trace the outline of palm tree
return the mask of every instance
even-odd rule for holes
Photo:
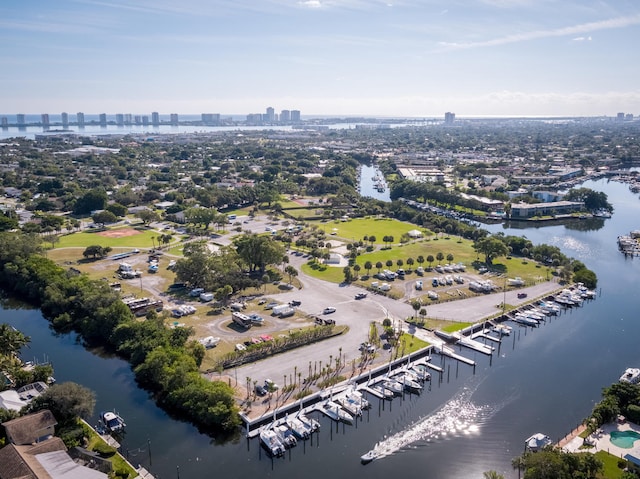
[[[444,254],[442,252],[438,252],[436,255],[436,258],[438,262],[441,262],[444,258]]]
[[[454,258],[454,255],[450,253],[449,253],[446,258],[449,263],[453,262]]]
[[[369,275],[370,271],[371,270],[373,265],[372,265],[371,261],[366,261],[364,265],[365,270],[367,271],[367,275]]]
[[[0,355],[12,356],[18,353],[21,348],[29,344],[30,338],[6,323],[0,324]]]
[[[420,255],[419,255],[416,260],[421,266],[425,261],[425,260],[424,256]]]
[[[375,266],[377,269],[379,274],[383,266],[383,263],[381,261],[377,261]]]
[[[426,259],[429,265],[429,268],[431,268],[431,266],[435,259],[433,255],[428,255]]]
[[[504,479],[504,476],[493,470],[489,470],[491,471],[484,472],[483,475],[484,479]]]
[[[410,257],[408,259],[407,257],[406,263],[410,268],[412,267],[414,263],[414,259]]]

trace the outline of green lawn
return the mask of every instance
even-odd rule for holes
[[[157,242],[156,237],[161,234],[153,230],[141,229],[135,228],[138,234],[117,238],[112,238],[98,234],[100,231],[83,231],[60,236],[58,241],[55,246],[56,248],[75,247],[87,247],[93,245],[97,245],[105,247],[109,246],[113,248],[120,247],[143,248],[152,248]],[[121,228],[113,228],[114,231]],[[47,243],[45,238],[45,244]]]
[[[604,464],[602,477],[609,479],[618,479],[623,475],[623,470],[618,467],[619,458],[604,451],[599,451],[594,454]]]
[[[376,239],[376,244],[383,244],[382,238],[389,235],[394,237],[394,242],[399,243],[401,235],[411,230],[416,229],[424,232],[424,230],[411,223],[403,222],[394,219],[384,218],[365,217],[346,221],[336,220],[326,221],[328,222],[315,221],[310,224],[316,224],[328,235],[335,232],[335,236],[347,240],[352,240],[359,241],[365,236],[375,235]],[[430,234],[427,230],[426,234]]]

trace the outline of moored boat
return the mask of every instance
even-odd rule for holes
[[[267,428],[263,428],[260,432],[260,440],[263,445],[272,456],[277,457],[284,455],[285,451],[285,446],[282,444],[277,435],[272,429]]]
[[[100,418],[106,430],[112,433],[119,433],[124,431],[126,425],[123,419],[117,413],[109,411],[100,413]]]
[[[621,382],[629,383],[634,384],[640,382],[640,368],[627,368],[621,376],[619,380]]]
[[[343,409],[336,403],[331,400],[327,400],[322,406],[321,411],[333,420],[348,423],[353,423],[353,416]]]

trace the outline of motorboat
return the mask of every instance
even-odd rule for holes
[[[412,364],[407,367],[407,370],[416,376],[419,380],[424,382],[429,380],[430,382],[431,376],[426,365],[422,364]]]
[[[357,400],[346,395],[341,395],[336,397],[335,396],[335,400],[343,409],[354,417],[362,415],[362,407]]]
[[[368,409],[372,406],[371,405],[368,400],[364,397],[362,393],[354,387],[347,390],[347,396],[354,400],[358,402],[363,410]]]
[[[394,393],[391,391],[387,389],[380,383],[375,383],[377,384],[372,384],[368,385],[369,389],[380,395],[385,399],[391,399],[394,397]]]
[[[540,323],[537,320],[530,317],[529,316],[519,312],[515,314],[515,321],[529,326],[536,326]]]
[[[391,379],[396,381],[402,385],[405,389],[411,392],[419,392],[422,390],[422,386],[417,380],[417,378],[410,373],[405,371],[397,374],[391,377]]]
[[[537,433],[526,439],[525,444],[525,450],[533,452],[537,452],[541,450],[547,446],[551,445],[553,442],[550,437],[542,433]]]
[[[382,386],[386,389],[390,391],[395,395],[399,395],[402,394],[403,388],[402,384],[401,384],[396,380],[390,379],[392,378],[388,378],[382,381]]]
[[[361,456],[360,458],[363,465],[367,464],[375,460],[378,456],[377,450],[373,449],[366,453]]]
[[[511,326],[504,324],[496,324],[492,329],[493,332],[497,333],[501,336],[506,335],[510,335],[512,331],[512,330]]]
[[[302,410],[295,417],[300,420],[308,429],[312,433],[318,431],[320,428],[320,423],[316,420],[307,416]]]
[[[210,349],[214,347],[220,342],[220,337],[208,336],[198,340],[199,343],[203,345],[206,349]]]
[[[331,400],[327,400],[322,406],[321,411],[333,420],[338,421],[349,423],[353,423],[353,416],[339,406],[338,404]]]
[[[636,384],[636,383],[640,382],[640,368],[627,368],[621,376],[619,380],[621,382]]]
[[[292,430],[285,424],[281,424],[273,426],[273,430],[282,444],[287,448],[293,447],[297,445],[297,440]]]
[[[260,438],[261,442],[270,454],[275,457],[279,457],[285,454],[285,447],[280,440],[275,432],[271,429],[267,428],[263,428],[260,432]]]
[[[305,440],[309,438],[312,432],[310,427],[309,427],[298,417],[291,417],[287,416],[285,419],[285,423],[294,434],[300,439]]]
[[[100,418],[106,430],[112,433],[120,433],[124,431],[126,425],[123,419],[115,412],[108,411],[100,413]]]

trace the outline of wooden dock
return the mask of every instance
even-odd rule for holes
[[[475,361],[465,357],[456,353],[449,347],[443,345],[435,346],[435,351],[441,354],[452,358],[471,366],[475,366],[476,365]]]

